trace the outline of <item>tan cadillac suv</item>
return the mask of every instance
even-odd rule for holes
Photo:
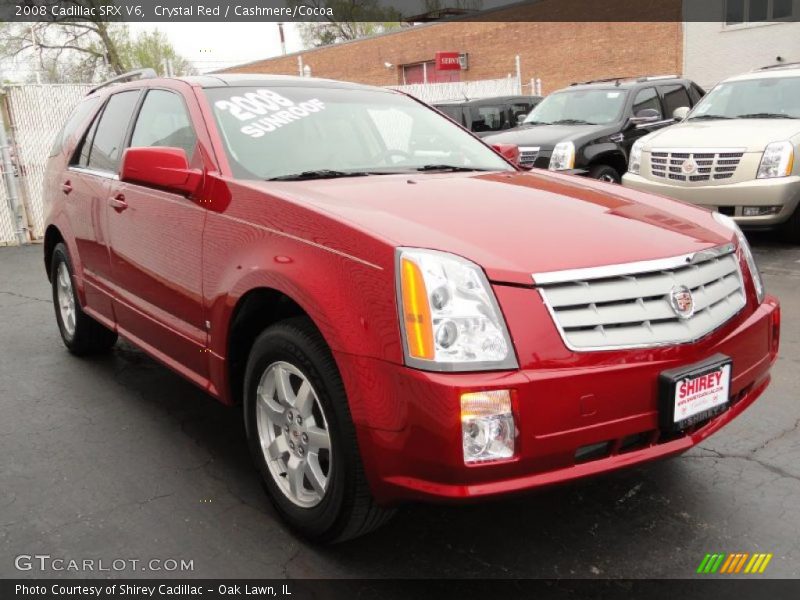
[[[800,242],[800,159],[800,63],[771,66],[724,80],[708,93],[693,109],[678,108],[673,115],[680,123],[653,133],[636,142],[631,151],[628,171],[622,181],[626,186],[683,200],[710,208],[732,217],[744,228],[779,228],[791,241]]]

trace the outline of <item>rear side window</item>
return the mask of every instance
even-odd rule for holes
[[[131,147],[176,147],[184,150],[190,162],[194,153],[197,141],[184,101],[177,93],[161,90],[151,90],[147,94],[140,110],[131,140]]]
[[[691,108],[692,104],[687,91],[683,85],[677,85],[663,86],[660,88],[663,96],[664,110],[666,115],[670,117],[675,109],[682,107],[687,107]]]
[[[111,96],[101,116],[92,143],[88,159],[88,168],[97,170],[113,172],[117,171],[131,117],[139,96],[139,89],[115,94]]]
[[[663,118],[661,107],[655,88],[644,88],[637,93],[633,105],[633,115],[636,116],[641,111],[645,109],[653,109],[659,112],[659,116]]]
[[[99,104],[100,98],[96,96],[81,101],[73,110],[63,127],[55,137],[49,156],[55,156],[60,154],[68,140],[77,132],[78,127],[82,125]]]

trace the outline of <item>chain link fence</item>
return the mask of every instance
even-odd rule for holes
[[[44,234],[44,219],[47,199],[42,197],[42,183],[48,157],[55,137],[75,105],[81,100],[90,89],[90,85],[56,84],[34,85],[6,85],[2,98],[5,104],[9,120],[9,129],[15,162],[15,173],[2,173],[3,178],[16,176],[28,221],[28,226],[32,240],[41,239]],[[0,186],[0,244],[16,243],[13,216],[10,212],[5,196],[7,192],[5,183]]]

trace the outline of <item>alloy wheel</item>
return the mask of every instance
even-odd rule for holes
[[[297,506],[308,508],[316,506],[323,500],[331,480],[333,461],[329,429],[322,405],[308,378],[298,369],[289,363],[281,361],[268,366],[261,377],[257,391],[257,423],[260,446],[270,473],[277,486],[286,497]]]
[[[75,298],[70,275],[67,266],[65,262],[61,262],[58,267],[56,278],[56,288],[58,307],[61,319],[65,332],[70,339],[75,335],[76,322],[76,313]]]

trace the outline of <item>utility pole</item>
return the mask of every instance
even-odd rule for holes
[[[282,55],[286,55],[286,45],[284,31],[284,23],[278,22],[277,24],[279,32],[280,41],[281,47],[281,51]]]
[[[5,183],[7,194],[7,201],[10,212],[14,217],[16,228],[17,237],[20,245],[27,244],[27,228],[25,224],[24,210],[18,188],[10,153],[10,147],[6,133],[5,125],[2,108],[2,103],[0,103],[0,166],[2,166],[2,178]]]

